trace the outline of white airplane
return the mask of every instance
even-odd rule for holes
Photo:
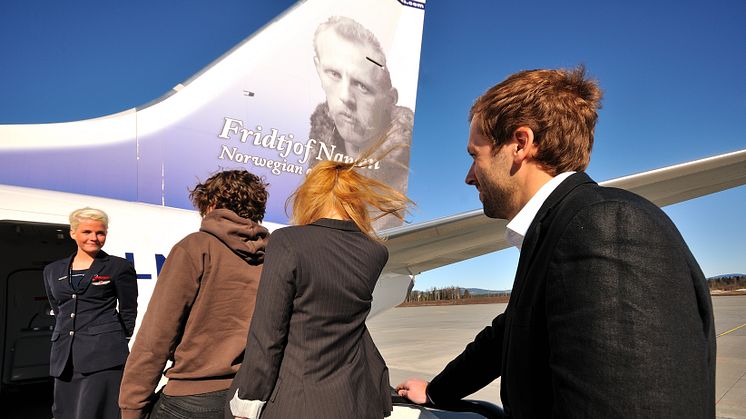
[[[0,298],[0,330],[3,337],[0,388],[47,379],[52,320],[41,280],[41,271],[47,262],[72,254],[75,245],[69,240],[67,215],[76,208],[90,206],[103,209],[112,217],[105,251],[132,260],[139,275],[139,316],[144,314],[160,269],[172,245],[199,227],[200,219],[187,199],[187,188],[219,169],[244,168],[267,179],[271,185],[265,225],[271,230],[287,224],[284,203],[315,158],[345,158],[335,154],[334,145],[309,137],[309,117],[325,98],[314,63],[313,38],[316,27],[333,15],[353,18],[376,36],[386,56],[386,63],[370,62],[388,71],[399,96],[397,105],[414,111],[425,2],[410,0],[309,0],[300,2],[169,93],[143,106],[94,119],[62,123],[26,125],[0,125]],[[371,317],[401,303],[419,273],[508,247],[504,237],[505,221],[485,218],[481,209],[436,220],[383,230],[391,256],[375,290]],[[602,183],[631,190],[662,206],[746,184],[746,150],[730,153]],[[450,417],[451,413],[397,405],[393,417]],[[465,406],[478,411],[483,407]]]

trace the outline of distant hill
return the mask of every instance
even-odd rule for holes
[[[746,287],[746,275],[742,274],[725,274],[716,276],[707,279],[707,285],[711,292],[720,295],[724,292],[742,292]]]
[[[707,278],[708,281],[718,280],[722,279],[735,278],[746,276],[746,274],[740,273],[731,273],[727,274],[723,274]]]
[[[476,288],[469,288],[463,289],[463,287],[461,293],[463,294],[464,290],[468,290],[470,294],[474,296],[481,295],[503,295],[510,294],[512,290],[491,290]]]

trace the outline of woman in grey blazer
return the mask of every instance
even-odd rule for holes
[[[376,282],[388,258],[387,250],[374,235],[368,210],[375,207],[381,215],[393,214],[401,218],[409,201],[405,196],[384,184],[362,175],[356,169],[363,165],[326,161],[318,164],[294,194],[292,226],[274,231],[268,245],[253,318],[242,365],[235,378],[229,396],[229,415],[246,418],[382,418],[392,412],[388,371],[365,325]]]

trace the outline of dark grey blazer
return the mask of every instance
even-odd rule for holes
[[[638,196],[623,190],[600,187],[584,173],[576,173],[561,183],[542,206],[527,233],[521,252],[513,291],[505,313],[500,315],[486,328],[428,386],[428,394],[436,404],[445,404],[470,394],[502,375],[501,398],[507,413],[515,418],[713,418],[715,411],[715,342],[712,306],[705,278],[675,226],[658,207]]]
[[[129,353],[127,337],[131,336],[134,330],[137,313],[137,300],[138,292],[136,274],[132,264],[127,260],[99,251],[81,282],[79,292],[74,292],[68,279],[69,268],[74,255],[51,263],[45,267],[43,275],[47,295],[56,317],[55,327],[52,334],[52,346],[50,358],[50,376],[59,377],[64,370],[69,357],[72,357],[75,370],[84,373],[94,372],[124,364]]]
[[[272,233],[268,246],[243,362],[228,393],[231,399],[238,389],[240,399],[267,401],[260,418],[382,418],[392,411],[388,371],[366,328],[365,321],[370,309],[374,287],[389,256],[385,246],[368,238],[350,221],[322,219],[310,225],[282,228]]]

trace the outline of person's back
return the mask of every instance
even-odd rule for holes
[[[182,308],[182,312],[171,312],[170,316],[183,328],[173,350],[173,364],[164,374],[169,378],[163,393],[172,396],[183,396],[227,389],[239,365],[234,361],[242,355],[252,315],[261,272],[267,233],[266,229],[227,210],[218,209],[205,216],[200,231],[187,236],[174,246],[162,271],[168,273],[161,276],[162,286],[157,287],[152,297],[159,307],[172,309],[177,304]],[[150,340],[163,335],[164,317],[153,313],[159,320],[150,322],[144,321],[138,336],[148,334]],[[247,244],[255,246],[257,251],[250,253]]]
[[[241,360],[246,335],[252,317],[268,234],[268,230],[259,224],[263,217],[267,197],[266,184],[258,177],[244,170],[221,171],[195,187],[190,196],[203,217],[200,230],[185,237],[172,248],[160,273],[149,305],[132,348],[125,370],[120,393],[119,402],[123,418],[142,418],[149,414],[152,419],[183,417],[198,418],[222,418],[225,396]],[[173,364],[166,372],[168,382],[159,396],[154,393],[168,360]]]
[[[389,381],[387,376],[383,376],[385,366],[364,325],[370,308],[372,292],[388,256],[386,248],[359,231],[352,221],[321,219],[311,225],[282,228],[273,234],[268,255],[269,267],[278,262],[297,271],[286,346],[272,405],[263,412],[262,418],[297,417],[319,418],[326,417],[381,417],[380,408],[369,396],[380,392],[382,380]],[[272,339],[260,334],[256,328],[256,339]]]
[[[513,292],[517,296],[505,311],[505,327],[514,330],[507,343],[502,369],[501,397],[505,406],[516,406],[511,413],[516,418],[563,416],[570,413],[575,417],[707,417],[714,415],[714,328],[711,303],[703,274],[675,226],[660,208],[641,197],[621,189],[600,187],[583,173],[577,173],[556,190],[536,216],[542,227],[537,239],[543,243],[530,255],[533,263],[521,265]],[[547,330],[547,334],[529,333],[533,330]],[[676,301],[676,304],[659,304],[660,301]],[[587,312],[599,313],[592,317]]]
[[[365,326],[365,321],[370,310],[375,285],[388,259],[388,252],[373,231],[369,207],[375,207],[381,214],[393,214],[400,217],[409,200],[391,187],[356,172],[362,164],[325,161],[316,166],[293,196],[293,226],[275,231],[269,243],[254,315],[242,365],[230,389],[226,413],[237,417],[270,419],[277,418],[365,418],[380,419],[392,411],[388,371]]]

